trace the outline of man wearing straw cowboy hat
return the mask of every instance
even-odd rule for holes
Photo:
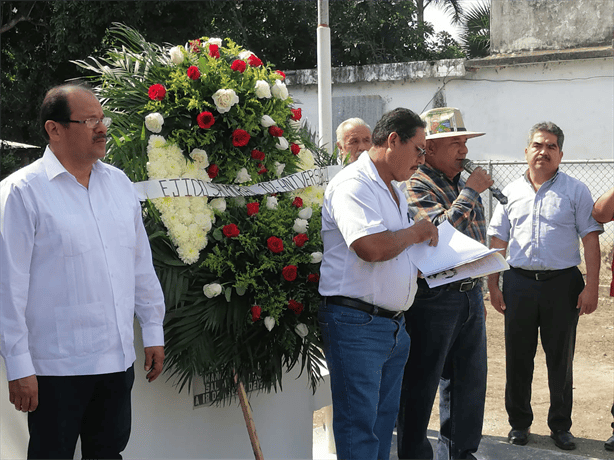
[[[436,457],[440,459],[473,459],[480,442],[483,419],[487,369],[486,354],[485,312],[480,279],[458,281],[431,289],[424,279],[419,279],[415,303],[405,314],[412,345],[405,370],[397,428],[398,434],[398,454],[400,459],[433,459],[433,451],[427,437],[427,429],[438,386],[440,393],[440,430]],[[410,213],[415,220],[426,216],[437,225],[447,220],[458,230],[482,243],[486,237],[486,225],[484,211],[479,195],[493,184],[491,177],[479,166],[464,182],[460,177],[467,151],[466,140],[486,134],[465,129],[460,111],[455,108],[435,108],[420,115],[426,123],[426,161],[408,181],[408,201]]]

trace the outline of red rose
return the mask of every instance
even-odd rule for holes
[[[236,224],[229,224],[224,226],[222,230],[224,235],[229,238],[237,237],[240,233],[240,232]]]
[[[292,205],[293,205],[298,208],[302,207],[303,205],[303,201],[300,197],[296,196],[292,203]]]
[[[241,129],[237,129],[233,132],[232,137],[232,142],[235,147],[241,147],[247,145],[251,137],[249,133]]]
[[[255,322],[259,320],[261,315],[262,310],[260,306],[256,305],[254,305],[251,309],[252,318],[252,322]]]
[[[309,282],[312,282],[317,283],[319,280],[319,274],[309,274],[307,278],[308,283]]]
[[[190,50],[195,53],[201,52],[200,51],[201,40],[199,39],[195,39],[197,40],[192,40],[189,42],[190,46]]]
[[[211,112],[205,111],[206,112],[201,112],[197,117],[197,123],[201,129],[207,129],[211,127],[215,122],[215,118]]]
[[[285,266],[282,270],[282,275],[286,281],[294,281],[297,277],[297,267],[294,265],[287,265],[289,266]]]
[[[159,101],[163,100],[166,94],[166,88],[161,84],[154,84],[149,87],[149,91],[148,92],[149,98],[155,101]]]
[[[251,54],[247,60],[247,62],[250,66],[254,67],[258,67],[262,65],[262,61],[256,56],[253,54]]]
[[[295,121],[299,121],[302,117],[302,109],[300,108],[296,109],[291,109],[292,114],[291,119]]]
[[[219,167],[215,164],[211,164],[207,169],[208,176],[212,179],[214,179],[219,173]]]
[[[265,153],[256,149],[253,149],[251,153],[251,158],[255,159],[256,160],[263,161],[265,158]]]
[[[259,211],[259,203],[257,202],[253,202],[251,203],[247,203],[247,215],[250,216],[251,216],[258,213]]]
[[[197,66],[190,66],[187,70],[187,75],[190,79],[194,80],[198,80],[199,79],[201,74],[200,71]]]
[[[270,126],[268,129],[269,134],[274,137],[279,137],[283,136],[284,130],[276,126]]]
[[[286,76],[286,74],[282,71],[280,70],[276,70],[275,72],[280,75],[282,76],[282,80],[285,80]]]
[[[291,143],[290,149],[292,153],[292,154],[297,155],[299,154],[301,149],[300,146],[294,143]]]
[[[231,66],[231,70],[236,71],[243,73],[246,69],[247,65],[246,64],[243,60],[236,60],[232,62]]]
[[[288,303],[288,308],[294,312],[298,317],[303,310],[303,304],[294,300],[290,299]]]
[[[209,55],[212,57],[217,59],[220,58],[219,47],[218,45],[214,44],[209,44]]]
[[[259,167],[258,174],[260,175],[266,173],[268,171],[263,164],[260,163],[258,166]]]
[[[279,238],[274,236],[267,238],[267,247],[274,253],[281,253],[283,250],[283,241]]]
[[[293,240],[296,246],[298,247],[302,247],[309,239],[307,235],[308,234],[300,233],[294,237]]]

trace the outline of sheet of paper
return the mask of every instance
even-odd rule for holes
[[[482,258],[429,276],[424,276],[429,287],[435,287],[469,278],[475,278],[484,276],[509,269],[509,265],[504,258],[499,252],[495,252],[489,254]]]
[[[458,231],[447,221],[438,226],[439,236],[439,241],[437,247],[431,247],[425,242],[408,247],[409,254],[412,261],[425,276],[439,273],[479,259],[493,253],[498,251],[495,249],[489,249],[484,245]]]

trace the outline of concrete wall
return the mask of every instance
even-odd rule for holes
[[[424,63],[425,67],[441,70],[421,73],[415,71],[417,63],[408,63],[405,68],[400,64],[394,68],[395,73],[385,72],[385,66],[379,66],[383,78],[358,78],[359,75],[374,75],[374,72],[352,72],[347,67],[342,75],[333,69],[332,96],[337,100],[359,96],[380,96],[384,103],[384,112],[399,107],[406,107],[420,113],[432,107],[437,92],[441,89],[444,104],[461,109],[467,129],[485,131],[487,135],[468,141],[470,157],[476,160],[522,160],[528,129],[539,121],[550,120],[558,124],[565,132],[564,159],[613,159],[614,94],[612,53],[610,48],[609,57],[565,61],[521,62],[498,65],[496,60],[490,62],[466,61],[441,61],[437,63]],[[314,131],[318,128],[317,80],[311,76],[314,71],[298,71],[288,77],[288,88]],[[351,116],[363,116],[361,112]]]
[[[610,0],[492,0],[491,9],[491,54],[518,52],[524,50],[562,49],[607,44],[612,44],[614,28],[614,2]]]

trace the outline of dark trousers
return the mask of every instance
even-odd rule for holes
[[[503,292],[505,304],[506,381],[505,402],[511,427],[515,429],[527,429],[533,422],[533,413],[531,407],[531,388],[539,331],[546,358],[550,396],[550,406],[548,416],[548,425],[552,431],[569,430],[571,426],[573,371],[573,361],[578,318],[577,299],[584,287],[584,282],[580,271],[575,267],[551,279],[539,281],[526,277],[514,268],[503,273]]]
[[[78,376],[38,376],[39,398],[39,407],[28,415],[29,436],[28,459],[66,459],[73,458],[78,437],[81,436],[82,458],[119,459],[129,440],[131,425],[131,400],[130,395],[134,380],[134,368],[130,367],[127,371],[109,374]]]
[[[480,285],[467,292],[450,291],[437,288],[431,289],[420,279],[416,299],[405,315],[411,342],[411,348],[402,384],[401,403],[397,424],[398,455],[400,459],[433,459],[433,451],[427,437],[427,429],[438,386],[440,393],[440,428],[437,452],[437,459],[471,459],[479,447],[483,422],[487,372],[486,338],[483,297]]]

